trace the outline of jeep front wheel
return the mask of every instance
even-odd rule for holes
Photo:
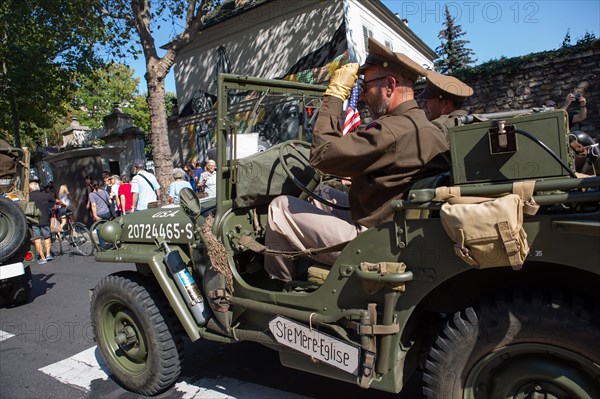
[[[424,376],[424,394],[429,398],[600,398],[600,344],[599,303],[576,296],[545,293],[520,293],[514,292],[506,297],[502,295],[484,300],[477,306],[466,308],[449,318],[443,331],[437,339],[428,356]]]
[[[23,212],[18,205],[10,200],[4,198],[0,198],[0,265],[9,259],[22,247],[26,237],[27,229],[27,220]]]
[[[181,330],[166,301],[151,281],[134,272],[120,272],[103,278],[94,290],[91,302],[91,317],[94,334],[102,355],[114,377],[126,388],[134,392],[146,395],[155,395],[165,391],[173,385],[180,375],[183,356],[183,346],[181,338]]]

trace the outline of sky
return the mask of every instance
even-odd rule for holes
[[[569,29],[572,44],[589,32],[600,38],[600,0],[570,1],[566,0],[518,1],[511,0],[493,1],[418,1],[382,0],[383,4],[400,17],[408,19],[408,27],[434,51],[441,43],[437,33],[444,28],[444,6],[448,5],[450,12],[466,34],[461,38],[469,41],[468,47],[474,50],[477,61],[475,65],[504,56],[511,57],[559,48]],[[128,64],[135,69],[135,77],[140,78],[140,92],[146,92],[146,85],[143,76],[145,69],[143,58],[133,61]],[[166,79],[165,87],[167,91],[175,92],[173,68]],[[169,35],[159,31],[156,42],[159,46],[169,42]]]

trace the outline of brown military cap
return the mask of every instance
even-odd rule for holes
[[[465,99],[473,94],[473,89],[455,77],[445,75],[432,71],[428,71],[426,78],[426,88],[417,98],[421,100],[434,98],[445,99],[457,102],[463,102]]]
[[[405,54],[393,52],[371,37],[368,43],[368,55],[364,64],[359,67],[359,72],[361,73],[370,66],[378,66],[400,74],[414,81],[418,79],[419,76],[426,76],[427,70],[412,60],[407,56]]]

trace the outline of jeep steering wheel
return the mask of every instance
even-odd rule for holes
[[[310,165],[309,160],[303,153],[296,148],[296,145],[300,145],[308,148],[311,144],[300,140],[291,140],[283,143],[279,150],[279,159],[283,169],[295,185],[302,190],[303,194],[301,194],[299,198],[304,199],[310,197],[330,207],[342,210],[349,210],[349,207],[337,204],[322,197],[313,191],[317,186],[321,179],[322,173]],[[315,174],[312,180],[306,185],[292,173],[288,165],[285,157],[286,151],[289,148],[295,150],[299,155],[298,159],[302,162],[304,168],[310,168],[314,170]]]

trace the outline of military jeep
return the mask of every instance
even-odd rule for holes
[[[30,223],[36,215],[36,207],[28,202],[29,190],[28,184],[29,172],[29,153],[27,149],[15,148],[0,139],[0,296],[8,306],[12,306],[21,304],[29,300],[32,286],[32,275],[30,267],[30,263],[34,256],[32,248]]]
[[[394,220],[369,229],[344,246],[332,267],[316,264],[310,256],[322,247],[288,255],[306,270],[306,279],[284,283],[270,278],[263,268],[264,258],[278,251],[263,246],[269,201],[282,193],[305,198],[319,192],[319,185],[336,177],[323,175],[308,165],[312,125],[326,87],[229,75],[220,75],[216,129],[218,175],[216,199],[198,199],[192,191],[181,191],[181,203],[145,210],[95,226],[112,248],[96,250],[97,262],[135,262],[137,269],[104,277],[91,292],[91,319],[99,348],[114,377],[128,389],[148,396],[164,392],[179,378],[183,353],[182,337],[228,343],[251,340],[278,351],[282,365],[386,392],[400,392],[414,373],[422,371],[424,396],[432,398],[523,398],[527,397],[600,398],[600,244],[600,177],[580,177],[572,170],[573,156],[569,151],[566,115],[562,110],[544,112],[528,111],[457,119],[448,137],[452,150],[452,171],[415,184],[404,200],[393,200]],[[507,198],[521,182],[527,182],[531,194],[521,202],[536,208],[520,216],[521,261],[514,261],[515,239],[503,239],[483,251],[483,258],[469,263],[464,255],[470,249],[452,240],[445,215],[452,206],[437,194],[446,191],[467,200]],[[296,140],[279,142],[271,138],[265,150],[252,154],[261,139],[260,116],[293,101],[298,107]],[[495,255],[508,255],[507,262]]]

